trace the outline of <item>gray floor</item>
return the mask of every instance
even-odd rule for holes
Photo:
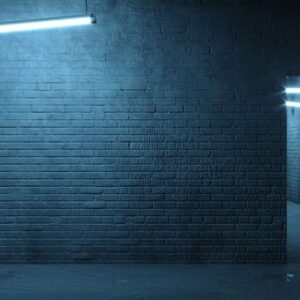
[[[213,300],[247,300],[278,299],[282,300],[291,299],[300,299],[299,265],[286,266],[282,265],[270,265],[250,266],[238,265],[234,266],[224,265],[127,265],[27,265],[12,265],[2,266],[0,300],[7,300],[41,300],[83,300],[118,299],[125,300],[141,299],[184,300],[194,299]],[[295,274],[294,277],[287,277],[287,273]]]
[[[33,300],[37,299],[46,300],[52,299],[59,300],[89,300],[124,299],[187,300],[193,299],[214,300],[294,300],[300,299],[300,255],[296,254],[300,251],[300,205],[289,203],[289,219],[288,230],[289,242],[289,263],[285,265],[185,265],[128,265],[124,264],[116,265],[0,265],[0,300]]]

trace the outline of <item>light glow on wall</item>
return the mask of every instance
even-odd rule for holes
[[[90,16],[86,16],[70,17],[62,18],[44,19],[27,21],[12,23],[8,23],[0,24],[0,33],[6,33],[22,31],[35,30],[48,29],[52,28],[69,27],[76,26],[89,25],[96,22],[96,18],[91,15]]]

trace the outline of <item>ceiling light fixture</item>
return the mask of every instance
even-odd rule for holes
[[[64,18],[58,18],[44,19],[27,21],[12,23],[8,23],[0,24],[0,33],[5,33],[21,31],[36,30],[55,28],[63,27],[67,27],[83,25],[88,25],[96,22],[96,18],[93,15],[89,16],[70,17]]]
[[[65,17],[55,18],[40,19],[15,22],[4,23],[0,24],[0,33],[6,33],[22,31],[35,30],[48,29],[52,28],[67,27],[84,25],[88,25],[96,23],[96,17],[92,15],[88,15],[88,5],[86,0],[85,3],[85,9],[86,15],[80,16]]]
[[[300,102],[288,101],[285,102],[286,106],[291,107],[300,107]]]
[[[294,88],[296,87],[292,88],[290,87],[285,89],[286,94],[300,94],[300,88]]]

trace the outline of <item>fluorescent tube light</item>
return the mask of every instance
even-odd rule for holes
[[[286,88],[285,91],[287,94],[300,94],[300,88]]]
[[[300,102],[292,101],[287,101],[285,102],[286,106],[291,107],[300,107]]]
[[[21,31],[33,30],[37,30],[53,28],[66,27],[85,25],[90,25],[88,24],[96,23],[96,18],[92,15],[88,16],[83,16],[73,17],[59,18],[45,19],[26,21],[19,22],[13,23],[6,23],[0,24],[0,33],[5,33]]]

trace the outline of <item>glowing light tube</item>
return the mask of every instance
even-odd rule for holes
[[[291,107],[300,107],[300,102],[288,101],[285,102],[286,106]]]
[[[285,90],[286,94],[300,94],[300,88],[286,88]]]
[[[0,24],[0,33],[6,33],[22,31],[34,30],[38,30],[54,28],[67,27],[84,25],[88,25],[96,22],[96,18],[91,15],[89,16],[68,17],[64,18],[43,19],[37,20],[25,21],[13,23],[6,23]]]

